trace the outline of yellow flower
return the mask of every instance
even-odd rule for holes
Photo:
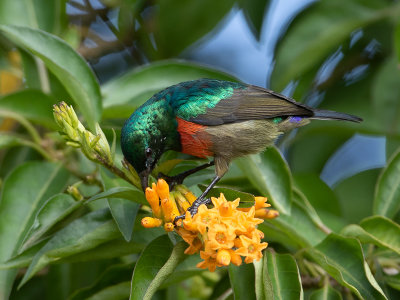
[[[240,239],[242,243],[242,247],[241,247],[235,251],[235,253],[245,257],[245,263],[252,263],[255,258],[257,261],[261,259],[262,255],[261,251],[267,247],[269,243],[263,242],[265,243],[260,243],[259,239],[256,235],[251,239],[246,236],[242,235],[241,234]]]
[[[214,272],[217,266],[217,262],[216,258],[217,254],[214,250],[213,252],[200,251],[200,256],[204,261],[201,262],[196,265],[198,268],[202,268],[203,269],[207,268],[210,270],[208,271]]]
[[[216,223],[214,224],[210,224],[210,226],[208,232],[208,240],[207,242],[212,250],[224,249],[228,249],[233,247],[234,245],[234,239],[236,238],[236,234],[234,233],[234,229],[230,228],[229,228],[224,224],[220,224]]]
[[[227,266],[231,263],[237,265],[241,265],[244,257],[244,263],[250,263],[262,257],[262,250],[267,247],[268,243],[260,241],[264,238],[264,233],[257,229],[257,225],[263,222],[263,219],[276,217],[280,214],[276,210],[266,209],[270,206],[267,202],[267,197],[255,197],[255,202],[253,206],[246,208],[238,208],[240,199],[228,202],[223,194],[216,198],[212,197],[213,208],[207,208],[206,204],[199,207],[197,212],[193,217],[187,210],[196,197],[183,185],[176,186],[174,191],[170,191],[168,184],[161,178],[157,183],[146,189],[146,196],[155,218],[147,217],[141,220],[144,227],[164,226],[165,231],[169,232],[175,230],[189,246],[184,253],[190,255],[200,251],[200,257],[204,260],[196,265],[197,267],[214,271],[218,267]],[[174,226],[172,222],[177,214],[185,214],[185,219]]]

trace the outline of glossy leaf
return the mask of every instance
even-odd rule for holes
[[[264,18],[266,13],[266,10],[270,3],[270,0],[250,0],[252,1],[241,0],[240,3],[249,26],[257,40],[260,40],[261,36],[261,32]]]
[[[207,195],[207,197],[220,197],[220,194],[223,193],[227,201],[233,201],[240,197],[240,207],[249,207],[253,206],[255,202],[255,198],[253,194],[246,193],[229,188],[225,187],[214,187]],[[203,193],[206,188],[207,188],[207,185],[202,185],[203,184],[199,185],[199,187]]]
[[[253,263],[255,271],[255,287],[256,299],[274,299],[274,293],[272,284],[271,279],[268,272],[268,268],[266,254],[267,256],[267,251],[264,251],[263,256],[263,258],[259,261],[254,261]]]
[[[144,193],[135,188],[131,187],[119,186],[121,187],[115,187],[108,190],[95,195],[87,200],[89,202],[101,199],[110,198],[121,198],[125,199],[141,204],[147,204],[147,201],[145,200]]]
[[[162,282],[159,277],[160,272],[167,264],[170,260],[174,249],[172,243],[167,235],[163,235],[154,240],[145,248],[136,264],[132,278],[130,300],[141,299],[151,299],[158,287]],[[183,255],[184,248],[180,243],[181,250],[181,255]],[[177,256],[172,259],[176,260]]]
[[[41,269],[50,263],[57,261],[61,258],[67,257],[87,250],[92,249],[99,245],[116,238],[120,236],[119,231],[107,210],[97,210],[86,215],[81,218],[74,221],[56,233],[34,257],[23,278],[20,284],[21,287],[24,284]]]
[[[13,147],[21,145],[23,145],[24,140],[21,138],[15,135],[10,134],[1,132],[0,135],[0,149],[10,148]]]
[[[386,248],[391,250],[395,252],[400,255],[400,226],[396,223],[391,220],[384,217],[378,216],[374,216],[365,219],[361,221],[360,226],[352,224],[343,229],[342,234],[349,236],[354,237],[358,239],[363,243],[372,243],[378,246]]]
[[[105,270],[96,280],[93,284],[88,287],[83,288],[73,293],[69,300],[81,300],[98,297],[99,295],[103,295],[121,284],[128,282],[127,291],[127,295],[122,299],[126,299],[129,297],[130,287],[130,279],[134,265],[132,264],[120,264],[116,265],[113,265]],[[107,299],[114,299],[118,294],[114,294]],[[117,290],[123,292],[122,287]],[[114,293],[116,292],[114,289]]]
[[[198,64],[177,60],[164,60],[166,61],[155,62],[145,66],[137,68],[130,72],[105,84],[102,89],[104,110],[103,118],[127,118],[139,106],[157,92],[169,86],[185,81],[203,78],[213,78],[234,81],[238,80],[230,75]]]
[[[35,217],[35,219],[24,240],[23,245],[20,250],[19,253],[24,250],[31,246],[35,243],[53,226],[58,222],[63,219],[74,211],[78,208],[82,206],[83,202],[74,200],[70,195],[66,194],[57,194],[47,200],[40,208]]]
[[[68,44],[54,36],[43,31],[31,29],[26,27],[1,25],[0,32],[17,45],[26,49],[33,54],[42,59],[51,72],[53,72],[70,94],[84,116],[91,130],[95,131],[95,122],[99,121],[101,114],[101,99],[99,85],[92,71],[87,64]]]
[[[49,128],[56,128],[52,111],[52,106],[55,102],[55,100],[49,96],[40,91],[34,90],[23,90],[0,98],[0,110],[9,111],[16,113],[31,121]]]
[[[32,225],[36,214],[41,205],[51,196],[63,190],[69,175],[61,166],[57,164],[38,162],[30,162],[17,167],[7,178],[2,187],[2,193],[0,201],[0,262],[4,262],[16,254],[25,236]],[[17,271],[15,270],[5,270],[0,272],[0,298],[7,298]]]
[[[400,13],[400,6],[396,3],[392,2],[391,6],[386,6],[384,1],[377,2],[370,0],[366,1],[362,0],[351,1],[343,0],[336,1],[324,0],[314,3],[301,14],[291,26],[278,47],[276,59],[276,64],[272,76],[272,87],[276,90],[281,90],[292,80],[298,79],[305,73],[316,65],[319,64],[332,53],[347,39],[349,39],[351,33],[359,28],[392,16],[393,15],[398,17]]]
[[[298,248],[306,247],[320,243],[326,236],[326,232],[324,232],[322,228],[317,227],[314,221],[305,207],[296,201],[297,202],[293,202],[292,208],[291,215],[282,214],[277,218],[272,220],[268,220],[268,222],[275,226],[288,236],[292,242],[296,243]]]
[[[15,1],[13,0],[2,0],[0,3],[0,24],[24,25],[42,29],[50,32],[59,33],[61,32],[66,21],[66,10],[64,2],[66,0],[53,0],[55,1],[39,0],[34,1],[26,0]],[[23,10],[24,14],[20,14]]]
[[[231,9],[235,2],[232,0],[224,0],[216,1],[210,0],[194,1],[166,0],[159,3],[158,13],[156,17],[156,29],[154,33],[155,42],[160,56],[163,58],[173,57],[178,55],[187,47],[198,40],[213,29]],[[180,24],[185,24],[185,26],[177,26],[177,22]]]
[[[387,58],[378,71],[376,75],[372,89],[372,105],[376,115],[378,122],[383,125],[389,133],[395,128],[400,128],[400,123],[397,117],[400,110],[400,105],[398,100],[400,96],[400,71],[398,67],[398,61],[397,56],[393,55]]]
[[[382,215],[390,218],[394,217],[400,208],[400,178],[398,175],[400,171],[400,151],[397,151],[392,157],[385,168],[381,173],[376,186],[373,210],[374,214]]]
[[[121,198],[109,197],[107,201],[112,215],[117,224],[117,225],[125,239],[128,243],[131,239],[136,216],[139,209],[140,205],[127,199]],[[108,190],[115,187],[124,186],[126,181],[118,180],[112,180],[104,171],[101,174],[105,188]]]
[[[310,300],[341,300],[342,298],[339,292],[331,287],[329,284],[325,284],[322,288],[315,291],[311,293],[310,298]]]
[[[290,215],[290,211],[292,199],[292,181],[289,169],[286,163],[279,152],[275,147],[272,147],[267,149],[264,153],[249,156],[238,159],[236,162],[244,173],[249,179],[257,190],[263,195],[267,196],[269,201],[275,209],[282,213]]]
[[[361,246],[357,240],[352,238],[347,238],[334,234],[330,234],[327,238],[315,247],[307,249],[307,253],[310,259],[315,261],[337,281],[348,288],[360,298],[368,300],[383,299],[387,299],[382,290],[372,275],[367,263],[365,262],[363,252]]]
[[[397,59],[398,62],[400,62],[400,23],[398,23],[395,30],[394,34],[395,48]]]
[[[230,264],[228,268],[229,275],[231,286],[235,300],[249,300],[256,299],[255,282],[255,272],[253,264],[244,264],[237,266]]]
[[[295,259],[291,255],[287,254],[278,254],[272,251],[265,251],[264,256],[264,272],[267,272],[272,288],[273,296],[265,298],[263,299],[274,299],[278,300],[295,299],[302,299],[304,298],[300,275]]]
[[[86,299],[89,300],[106,300],[110,299],[117,300],[124,300],[128,298],[130,293],[130,281],[126,281],[128,282],[121,282],[115,285],[107,287],[106,288],[99,291],[95,294],[88,298]]]

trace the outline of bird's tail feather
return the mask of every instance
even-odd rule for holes
[[[314,114],[311,118],[311,119],[330,120],[343,120],[355,122],[361,122],[362,120],[363,119],[353,115],[328,110],[322,110],[316,109],[312,112],[314,112]]]

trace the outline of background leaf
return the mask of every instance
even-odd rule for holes
[[[67,257],[93,248],[101,244],[118,237],[120,234],[108,211],[109,210],[98,210],[90,213],[74,221],[67,226],[56,233],[36,254],[28,268],[20,284],[21,287],[24,284],[35,274],[42,268],[50,263],[60,260],[60,258]]]
[[[255,272],[253,264],[244,264],[237,266],[230,264],[228,267],[229,277],[231,285],[233,291],[234,299],[239,300],[244,299],[249,300],[256,299],[255,284],[254,286],[255,278]]]
[[[303,291],[299,271],[296,262],[292,256],[288,254],[278,254],[272,251],[265,251],[264,258],[265,272],[267,272],[271,282],[273,291],[273,295],[274,299],[280,299],[284,300],[289,299],[303,299]]]
[[[334,234],[330,234],[327,238],[314,248],[310,248],[306,251],[310,258],[316,262],[332,276],[336,280],[341,284],[347,287],[360,298],[365,299],[387,299],[371,274],[371,272],[367,264],[365,263],[362,249],[358,241],[351,238],[347,238]]]
[[[16,113],[31,121],[49,128],[54,129],[56,126],[52,112],[52,106],[56,101],[51,97],[47,95],[40,91],[34,90],[23,90],[0,98],[0,110],[9,111]]]
[[[48,33],[39,30],[35,30],[27,27],[11,26],[1,25],[0,31],[13,42],[19,46],[27,49],[28,51],[42,59],[50,71],[54,73],[70,94],[84,116],[91,130],[95,132],[95,122],[99,121],[101,114],[101,99],[99,85],[92,71],[85,62],[70,46],[60,39]]]
[[[161,2],[158,11],[156,18],[156,29],[154,37],[159,52],[158,56],[165,58],[178,55],[187,47],[198,40],[207,33],[213,29],[230,10],[234,4],[234,0],[222,0],[218,1],[208,0],[196,1],[180,0],[167,0]],[[185,26],[176,26],[177,22],[181,24],[185,24]],[[203,18],[206,14],[207,18]],[[198,13],[193,14],[194,11]]]
[[[324,0],[315,3],[300,15],[289,29],[284,38],[279,45],[277,50],[276,63],[272,76],[272,87],[276,90],[281,90],[288,84],[290,80],[297,79],[316,65],[320,64],[328,55],[334,52],[336,47],[346,40],[353,31],[361,27],[366,26],[383,18],[391,14],[396,15],[400,14],[400,8],[397,3],[393,3],[390,9],[384,6],[384,2],[380,2],[359,0],[351,1],[344,0],[334,1]]]
[[[373,210],[374,214],[379,214],[391,218],[397,213],[400,208],[400,177],[396,175],[400,173],[400,150],[398,152],[394,154],[381,174],[378,180],[375,192],[374,205]]]
[[[157,274],[160,270],[165,264],[170,256],[173,249],[173,245],[167,235],[164,235],[157,238],[150,243],[143,251],[134,269],[133,274],[131,285],[131,293],[130,298],[131,300],[140,299],[144,299],[145,295],[147,296],[148,290],[150,285]],[[150,299],[152,295],[149,295],[146,299]]]
[[[41,205],[51,196],[61,191],[65,186],[66,181],[69,175],[60,165],[50,163],[38,162],[30,162],[22,165],[14,170],[5,180],[0,201],[0,261],[4,262],[13,256],[18,250],[24,238],[32,224],[36,214]],[[5,270],[0,272],[0,298],[8,298],[17,270]]]
[[[288,167],[278,150],[274,147],[270,147],[265,152],[260,154],[247,156],[236,160],[236,164],[238,164],[242,171],[249,179],[260,194],[268,197],[268,201],[272,204],[273,208],[278,210],[281,213],[290,215],[292,196],[292,184],[291,175]]]
[[[342,232],[344,235],[354,237],[358,239],[364,243],[372,243],[378,246],[386,248],[391,250],[395,252],[400,255],[400,226],[391,220],[381,216],[374,216],[365,219],[361,221],[360,226],[352,224],[346,227]]]

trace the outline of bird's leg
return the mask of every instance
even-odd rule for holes
[[[214,165],[214,161],[212,161],[205,164],[201,165],[189,170],[185,171],[174,176],[169,176],[162,173],[158,173],[158,178],[162,178],[166,180],[170,187],[172,189],[174,185],[181,184],[183,183],[184,179],[188,176],[213,165]]]
[[[212,202],[211,201],[208,197],[207,199],[206,197],[208,193],[215,185],[215,184],[222,178],[217,175],[206,189],[192,204],[192,205],[186,210],[190,212],[193,217],[197,212],[198,209],[200,205],[204,204],[206,205]],[[174,222],[175,224],[179,219],[183,219],[185,218],[185,214],[175,217]]]

